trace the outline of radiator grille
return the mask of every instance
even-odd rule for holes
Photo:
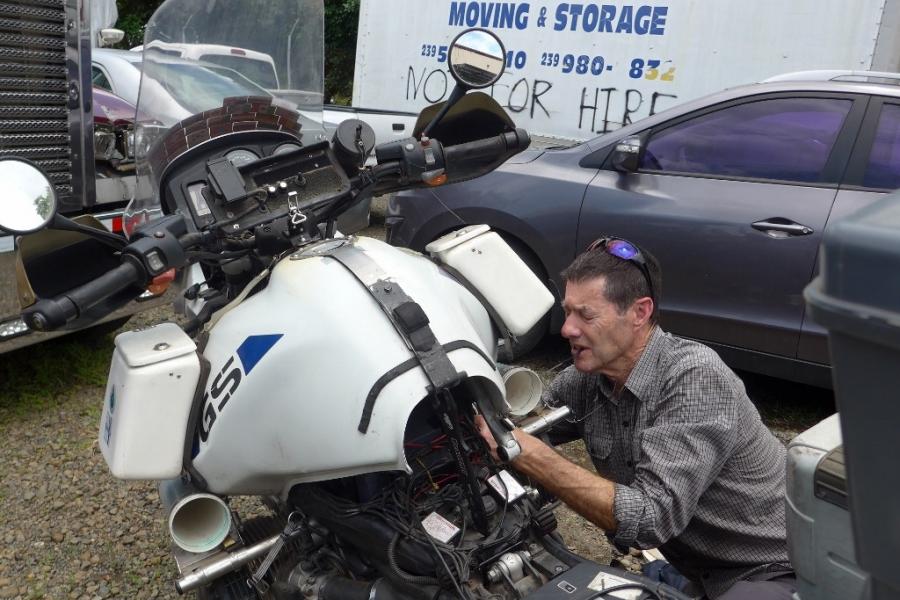
[[[66,66],[66,0],[0,0],[0,155],[26,158],[43,168],[55,185],[61,205],[81,204],[81,199],[72,198],[74,175],[77,168],[72,159],[72,145],[67,104],[69,85]]]

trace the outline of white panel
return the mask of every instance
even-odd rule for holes
[[[454,85],[440,50],[468,25],[487,26],[501,37],[512,63],[498,84],[488,91],[508,110],[516,123],[534,134],[584,139],[699,96],[789,71],[816,69],[870,69],[884,0],[754,0],[684,0],[646,4],[574,2],[465,2],[453,0],[362,0],[353,105],[384,109],[416,111],[447,96]],[[660,61],[655,71],[648,71],[649,60]],[[601,23],[608,23],[612,31],[599,31]],[[602,21],[599,15],[615,15]],[[576,23],[571,16],[580,13]]]
[[[426,396],[428,382],[421,368],[410,369],[386,385],[377,397],[366,433],[357,430],[368,393],[382,376],[413,356],[373,297],[351,273],[333,258],[312,257],[299,260],[284,259],[275,267],[267,287],[223,316],[212,330],[204,352],[212,367],[201,421],[199,451],[193,463],[215,494],[256,494],[285,492],[294,484],[376,471],[408,469],[402,444],[409,413]],[[361,238],[355,243],[424,309],[435,337],[443,344],[465,339],[492,358],[497,350],[488,316],[472,295],[421,255],[397,249],[370,238]],[[485,379],[496,392],[495,402],[504,402],[504,386],[499,374],[474,350],[463,348],[448,354],[457,371]],[[238,349],[252,336],[281,336],[248,368]]]

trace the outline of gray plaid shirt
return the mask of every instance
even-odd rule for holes
[[[682,574],[702,586],[708,596],[715,599],[737,581],[762,572],[790,570],[786,541],[785,508],[786,450],[762,422],[740,379],[707,346],[673,336],[656,327],[619,397],[614,397],[611,383],[605,376],[584,374],[571,367],[561,372],[546,391],[544,400],[552,406],[569,405],[577,424],[569,424],[570,433],[581,436],[599,474],[615,483],[614,514],[619,526],[612,539],[618,547],[658,548]]]

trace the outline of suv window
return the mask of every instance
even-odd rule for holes
[[[651,137],[641,161],[641,168],[656,171],[810,182],[819,181],[835,140],[852,105],[852,100],[819,98],[776,98],[740,104],[702,115],[660,131]]]
[[[882,107],[873,144],[866,169],[863,184],[866,187],[894,189],[900,187],[900,105],[886,104]]]
[[[96,86],[109,91],[113,91],[111,85],[103,72],[96,66],[92,66],[92,83]]]

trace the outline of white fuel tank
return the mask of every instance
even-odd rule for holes
[[[414,356],[369,291],[343,264],[328,256],[310,256],[308,251],[285,259],[274,268],[267,287],[223,316],[212,330],[203,353],[211,365],[193,464],[212,492],[220,494],[284,494],[295,484],[385,470],[409,470],[404,454],[404,430],[411,410],[427,396],[428,380],[419,366],[391,379],[377,395],[366,432],[358,430],[366,400],[378,379]],[[496,336],[486,310],[467,290],[423,256],[362,237],[351,242],[425,311],[436,339],[444,345],[462,340],[477,348],[461,347],[447,353],[456,370],[476,379],[497,407],[506,410],[504,385],[492,362],[496,352]]]

